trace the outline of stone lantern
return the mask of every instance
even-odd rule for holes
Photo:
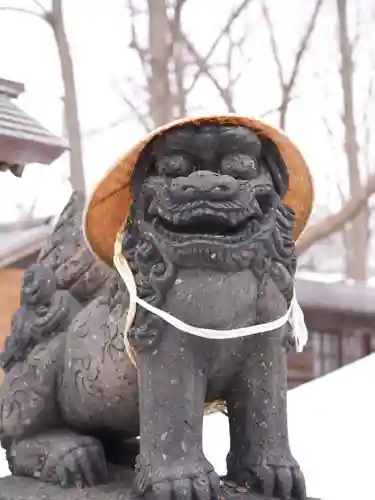
[[[24,85],[20,83],[0,78],[0,171],[5,171],[9,170],[18,177],[20,177],[26,164],[31,163],[51,164],[55,160],[68,148],[68,142],[65,140],[56,136],[43,127],[40,123],[19,108],[15,101],[18,97],[25,89]]]

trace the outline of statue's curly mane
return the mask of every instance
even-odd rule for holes
[[[177,266],[171,263],[162,250],[156,239],[150,235],[144,236],[138,236],[130,221],[124,234],[123,249],[135,277],[139,297],[158,307],[162,307],[166,296],[174,283],[177,272]],[[281,203],[276,209],[275,218],[275,226],[270,233],[270,237],[255,254],[248,264],[261,285],[269,275],[272,278],[289,305],[293,295],[294,276],[296,269],[295,244],[292,235],[292,231],[294,220],[294,214],[290,208]],[[144,342],[137,343],[137,339],[141,339],[145,332],[148,332],[147,337],[151,343],[157,336],[157,329],[163,324],[161,319],[138,307],[137,314],[132,328],[129,334],[130,339],[137,344],[137,349],[142,349]],[[260,244],[254,240],[254,246]]]

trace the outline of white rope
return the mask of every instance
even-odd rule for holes
[[[136,283],[132,272],[127,262],[122,253],[122,238],[120,234],[116,240],[115,249],[114,264],[118,271],[128,290],[129,296],[129,306],[126,317],[125,326],[124,339],[127,343],[127,333],[132,325],[136,312],[137,304],[154,314],[158,316],[174,327],[186,333],[208,339],[231,339],[273,331],[282,327],[289,320],[291,324],[296,343],[296,351],[301,352],[306,344],[308,337],[308,332],[305,323],[303,313],[297,301],[295,291],[290,306],[285,314],[278,319],[268,322],[236,329],[224,330],[209,329],[196,327],[185,323],[169,313],[153,306],[137,296]]]

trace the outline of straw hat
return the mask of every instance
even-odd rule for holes
[[[185,125],[220,124],[246,126],[262,135],[271,139],[277,147],[287,167],[289,175],[289,188],[282,202],[291,207],[295,213],[295,224],[293,232],[293,236],[296,241],[306,225],[312,209],[314,195],[312,179],[306,162],[297,148],[284,133],[267,124],[255,119],[234,115],[214,115],[202,117],[182,119],[165,125],[154,130],[141,140],[122,157],[97,185],[87,203],[83,220],[83,229],[87,244],[93,253],[101,260],[111,266],[113,265],[114,246],[117,233],[123,226],[128,217],[132,201],[132,194],[130,184],[133,171],[141,153],[148,143],[155,137],[175,128]]]

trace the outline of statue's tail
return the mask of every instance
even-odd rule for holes
[[[100,294],[107,282],[115,278],[116,273],[103,263],[98,261],[89,250],[84,239],[82,229],[82,219],[85,202],[83,194],[76,190],[72,195],[59,218],[52,234],[39,256],[38,261],[53,269],[56,276],[58,289],[68,290],[80,303],[84,305]]]

